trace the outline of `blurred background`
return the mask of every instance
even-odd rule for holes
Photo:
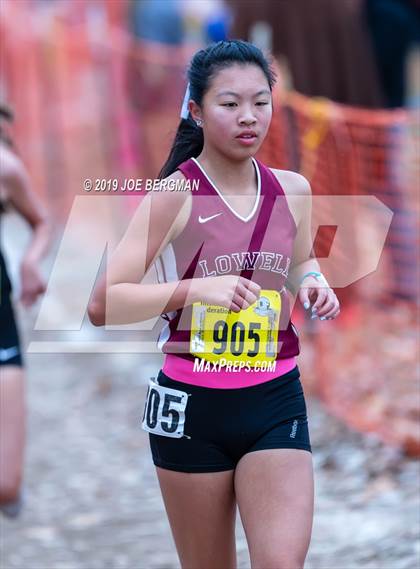
[[[2,0],[0,7],[0,100],[12,108],[15,118],[8,131],[28,171],[32,187],[48,209],[54,228],[52,247],[42,269],[49,280],[48,300],[25,311],[15,300],[27,360],[28,440],[24,488],[25,506],[18,520],[2,520],[2,567],[24,569],[179,568],[145,435],[140,426],[147,380],[158,372],[163,357],[154,350],[139,347],[142,339],[152,346],[164,321],[159,318],[148,325],[105,330],[93,327],[78,307],[89,298],[84,276],[98,274],[106,240],[117,242],[141,198],[134,194],[113,196],[83,191],[84,179],[156,178],[172,144],[186,85],[185,70],[191,55],[201,47],[224,38],[245,38],[273,55],[278,79],[273,96],[274,110],[270,131],[257,157],[271,167],[298,171],[309,179],[314,196],[374,196],[394,213],[376,270],[351,285],[335,289],[343,308],[336,322],[310,321],[298,305],[292,314],[301,336],[299,363],[308,404],[314,455],[317,497],[313,537],[307,560],[307,569],[408,568],[420,567],[419,512],[420,401],[418,323],[419,294],[420,4],[418,0]],[[343,254],[342,263],[356,263],[380,242],[380,230],[356,203],[348,213],[354,238]],[[29,234],[24,221],[12,211],[2,219],[2,241],[17,297],[19,290],[19,261]],[[328,225],[328,211],[315,209],[314,249],[322,263],[331,250],[337,226]],[[238,521],[238,566],[250,567],[243,531]],[[63,236],[77,197],[82,195],[62,259]]]

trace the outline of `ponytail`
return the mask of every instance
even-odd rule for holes
[[[179,124],[170,153],[164,165],[159,173],[159,178],[165,178],[174,172],[181,163],[192,157],[197,157],[201,152],[203,148],[204,142],[203,132],[202,128],[197,126],[195,122],[190,117],[187,119],[182,118]]]

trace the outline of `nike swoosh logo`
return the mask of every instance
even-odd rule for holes
[[[19,350],[17,346],[16,346],[5,349],[1,349],[0,352],[0,361],[6,361],[10,359],[19,354]]]
[[[210,220],[222,214],[224,212],[220,212],[208,217],[204,218],[200,215],[198,219],[199,223],[205,223]]]

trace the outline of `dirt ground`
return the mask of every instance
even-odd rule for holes
[[[31,356],[31,376],[28,385],[29,420],[24,511],[18,520],[1,520],[2,569],[171,569],[179,566],[148,445],[147,435],[139,426],[146,387],[146,378],[155,371],[159,362],[143,362],[142,356],[66,355]],[[329,415],[317,400],[307,399],[315,469],[316,502],[313,535],[305,569],[414,569],[419,566],[420,555],[419,532],[419,465],[382,445],[373,437],[350,432]],[[237,523],[238,566],[242,568],[250,568],[245,538],[238,514]]]

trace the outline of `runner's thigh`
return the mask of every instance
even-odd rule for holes
[[[268,449],[247,453],[239,462],[236,469],[234,482],[237,501],[248,544],[253,569],[302,569],[309,546],[312,529],[314,495],[312,453],[302,449],[279,448]]]
[[[159,482],[165,506],[177,549],[183,569],[213,569],[217,567],[221,569],[234,569],[236,565],[235,532],[236,505],[233,482],[233,470],[207,473],[192,473],[180,472],[156,467]]]

